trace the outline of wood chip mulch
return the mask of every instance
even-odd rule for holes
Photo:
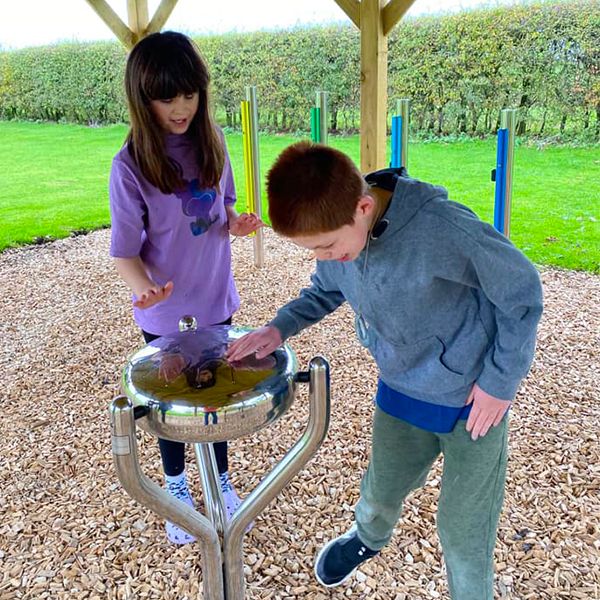
[[[143,344],[132,319],[128,291],[115,275],[108,253],[109,230],[37,246],[8,251],[0,255],[1,370],[0,405],[4,415],[0,422],[0,599],[139,599],[192,600],[203,596],[198,544],[175,548],[166,541],[161,519],[129,498],[121,487],[112,464],[108,406],[119,390],[119,374],[128,356]],[[543,268],[546,304],[534,367],[521,388],[511,418],[509,478],[497,549],[497,598],[516,600],[592,600],[600,598],[600,276]],[[328,357],[332,371],[332,421],[328,437],[320,451],[258,519],[245,541],[246,597],[251,600],[354,598],[389,600],[448,599],[448,593],[434,524],[441,470],[437,462],[424,488],[410,495],[392,541],[379,557],[365,564],[348,584],[330,591],[318,586],[312,574],[314,554],[324,543],[348,528],[368,455],[376,371],[368,355],[355,341],[349,309],[343,308],[291,341],[303,369],[315,353]],[[251,240],[237,240],[233,246],[236,277],[243,302],[234,322],[257,327],[307,283],[313,265],[309,255],[266,232],[266,266],[260,271],[253,266]],[[229,444],[234,484],[244,496],[305,431],[307,394],[302,388],[288,415],[255,436]],[[162,478],[157,444],[152,437],[140,431],[140,458],[144,472],[159,483]],[[200,500],[199,479],[192,453],[187,454],[195,496]]]

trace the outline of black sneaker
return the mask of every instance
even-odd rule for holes
[[[357,533],[355,525],[348,532],[328,543],[319,553],[316,560],[314,571],[317,579],[324,587],[334,587],[339,585],[349,578],[360,564],[378,554],[379,551],[372,550],[362,543]]]

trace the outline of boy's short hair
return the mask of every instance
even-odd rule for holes
[[[267,188],[270,221],[275,233],[288,237],[325,233],[353,223],[356,207],[359,200],[366,192],[368,187],[353,161],[343,153],[330,147],[306,141],[302,141],[288,147],[281,153],[267,175]]]

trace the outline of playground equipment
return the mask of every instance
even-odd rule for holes
[[[328,99],[329,93],[325,91],[317,91],[315,107],[311,108],[310,114],[311,128],[311,140],[317,143],[328,144]]]
[[[408,169],[408,137],[409,129],[410,99],[398,99],[396,106],[396,114],[392,116],[391,141],[391,155],[390,168],[396,168],[403,167]]]
[[[261,180],[258,136],[258,112],[255,86],[245,86],[246,100],[241,102],[241,116],[243,139],[243,151],[247,204],[247,210],[254,213],[262,220]],[[254,240],[254,265],[260,268],[264,265],[264,234],[261,227],[253,234]]]
[[[237,363],[228,363],[223,357],[229,344],[248,330],[226,326],[197,329],[195,319],[185,316],[179,323],[180,331],[157,339],[145,346],[131,357],[123,372],[123,388],[126,395],[115,398],[110,407],[113,457],[118,476],[127,493],[134,499],[194,535],[201,545],[203,596],[206,600],[244,600],[243,555],[243,536],[249,525],[279,493],[309,460],[323,442],[328,429],[330,409],[329,365],[323,357],[316,356],[310,361],[308,371],[298,372],[296,357],[287,344],[264,359],[257,360],[253,355]],[[244,500],[230,521],[226,521],[214,451],[211,443],[249,435],[267,426],[287,411],[292,404],[298,383],[309,383],[309,417],[305,432],[283,458]],[[136,423],[156,437],[193,444],[200,473],[206,516],[182,502],[143,475],[138,461],[136,431]],[[160,367],[175,357],[185,358],[183,371],[167,382],[161,374]],[[214,380],[211,386],[204,385],[206,372],[212,373]]]
[[[512,190],[515,134],[517,115],[517,109],[502,109],[500,127],[497,134],[497,149],[496,168],[492,170],[492,179],[495,183],[494,227],[508,238],[510,234],[510,225]]]

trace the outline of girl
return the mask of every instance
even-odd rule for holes
[[[230,234],[245,237],[263,224],[254,214],[237,214],[234,208],[235,192],[232,171],[223,136],[213,123],[208,102],[209,73],[193,41],[175,31],[149,35],[134,47],[127,60],[125,82],[131,126],[124,146],[114,158],[110,178],[110,200],[112,231],[110,252],[119,274],[133,292],[133,313],[146,342],[177,330],[182,315],[194,315],[199,326],[230,324],[232,315],[240,305],[231,270]],[[193,506],[185,475],[184,444],[160,439],[159,443],[168,492]],[[214,444],[228,519],[241,502],[229,481],[226,442]],[[193,537],[173,524],[166,523],[167,539],[178,544],[194,541]]]

